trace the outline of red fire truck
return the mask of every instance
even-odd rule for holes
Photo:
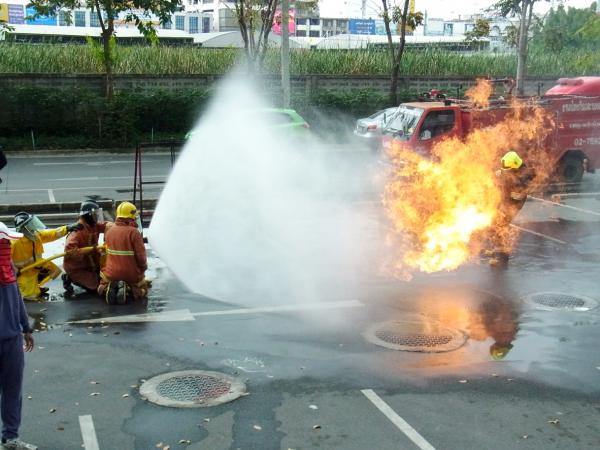
[[[557,84],[542,96],[529,99],[536,105],[550,111],[554,124],[554,130],[543,144],[543,148],[549,153],[550,161],[555,165],[557,178],[565,182],[577,182],[581,180],[584,171],[594,172],[600,165],[600,77],[579,77],[558,80]],[[492,125],[504,119],[511,111],[510,102],[500,99],[490,101],[490,106],[481,109],[465,102],[447,99],[439,102],[416,102],[401,104],[383,132],[382,143],[385,150],[397,145],[407,146],[417,152],[426,156],[435,144],[449,137],[466,137],[471,130]]]

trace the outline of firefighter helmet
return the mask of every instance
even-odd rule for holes
[[[504,155],[501,159],[502,168],[506,170],[513,169],[518,169],[522,166],[523,162],[519,155],[513,149]]]
[[[117,208],[116,213],[116,217],[118,218],[133,219],[137,219],[138,215],[137,209],[135,205],[129,202],[121,202]]]
[[[103,221],[103,215],[102,208],[95,202],[91,200],[87,200],[82,202],[80,208],[79,216],[84,218],[90,225]]]

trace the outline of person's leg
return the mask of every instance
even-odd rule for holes
[[[23,337],[20,335],[13,338],[0,341],[0,393],[1,391],[0,407],[2,422],[2,441],[17,438],[21,419],[22,395],[22,387],[24,363]]]

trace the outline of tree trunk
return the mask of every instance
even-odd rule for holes
[[[523,0],[523,3],[521,11],[518,48],[517,61],[516,87],[517,95],[524,95],[525,87],[526,68],[527,60],[527,49],[528,37],[529,21],[531,20],[531,16],[533,4],[530,0]]]
[[[383,12],[383,17],[384,23],[388,44],[388,49],[390,57],[390,63],[392,67],[390,82],[389,100],[391,105],[395,105],[397,100],[397,77],[399,73],[399,62],[397,65],[391,32],[388,0],[382,0]]]

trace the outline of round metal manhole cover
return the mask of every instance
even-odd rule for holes
[[[424,317],[413,317],[408,319],[389,321],[374,324],[365,331],[364,335],[367,340],[377,345],[391,349],[402,351],[435,353],[455,350],[464,345],[467,340],[466,334],[460,330],[449,328],[434,320]]]
[[[526,296],[524,300],[540,309],[551,310],[582,311],[588,311],[598,306],[598,302],[594,299],[588,297],[558,292],[540,292]]]
[[[245,394],[246,387],[244,383],[233,377],[222,373],[207,371],[190,370],[188,371],[172,372],[156,376],[144,382],[140,387],[140,395],[153,403],[165,406],[183,408],[206,407],[213,406],[231,401]]]

